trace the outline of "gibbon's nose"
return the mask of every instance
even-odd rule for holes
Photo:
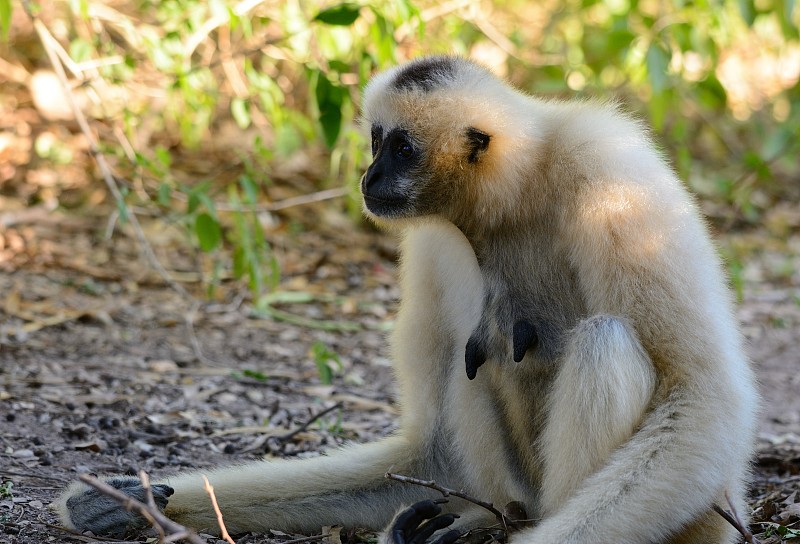
[[[361,181],[361,192],[366,194],[369,189],[373,188],[380,180],[383,176],[383,170],[377,163],[373,162],[368,168]]]

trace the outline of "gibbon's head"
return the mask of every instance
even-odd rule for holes
[[[520,166],[526,166],[533,156],[531,121],[527,113],[530,99],[514,90],[483,67],[466,59],[448,56],[434,56],[422,58],[378,74],[369,83],[364,90],[362,122],[371,132],[373,161],[362,178],[360,185],[366,211],[380,222],[390,222],[426,215],[439,215],[462,227],[471,221],[491,222],[508,210],[518,209],[524,188],[519,181]]]

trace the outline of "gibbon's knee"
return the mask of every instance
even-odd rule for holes
[[[544,466],[542,505],[547,513],[551,513],[562,504],[584,479],[601,466],[613,450],[630,438],[646,412],[655,387],[655,372],[650,359],[630,325],[625,321],[612,316],[598,315],[580,322],[570,335],[562,361],[549,398],[548,420],[542,435]]]

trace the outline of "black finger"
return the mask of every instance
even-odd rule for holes
[[[432,500],[425,500],[414,504],[399,514],[396,518],[392,528],[392,535],[396,544],[405,544],[410,537],[424,520],[433,518],[441,512],[441,506],[436,502]]]
[[[451,544],[460,538],[461,532],[455,529],[449,531],[430,544]]]
[[[531,323],[523,320],[515,322],[513,329],[513,360],[520,363],[528,350],[535,347],[538,342],[538,336],[534,327]]]
[[[453,523],[458,516],[452,513],[438,516],[425,523],[414,535],[409,544],[423,544],[437,531],[453,524]]]
[[[485,363],[487,359],[486,354],[479,340],[473,335],[468,341],[465,350],[466,371],[468,379],[473,380],[476,376],[478,368]]]
[[[166,484],[156,484],[151,487],[153,495],[154,501],[158,507],[162,510],[165,508],[168,503],[168,497],[174,494],[174,489]]]

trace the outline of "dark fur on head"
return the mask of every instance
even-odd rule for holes
[[[429,92],[440,85],[443,80],[450,78],[454,75],[455,69],[454,58],[438,56],[423,58],[410,63],[401,69],[392,83],[393,87],[398,90],[411,89],[420,89],[426,92]]]

